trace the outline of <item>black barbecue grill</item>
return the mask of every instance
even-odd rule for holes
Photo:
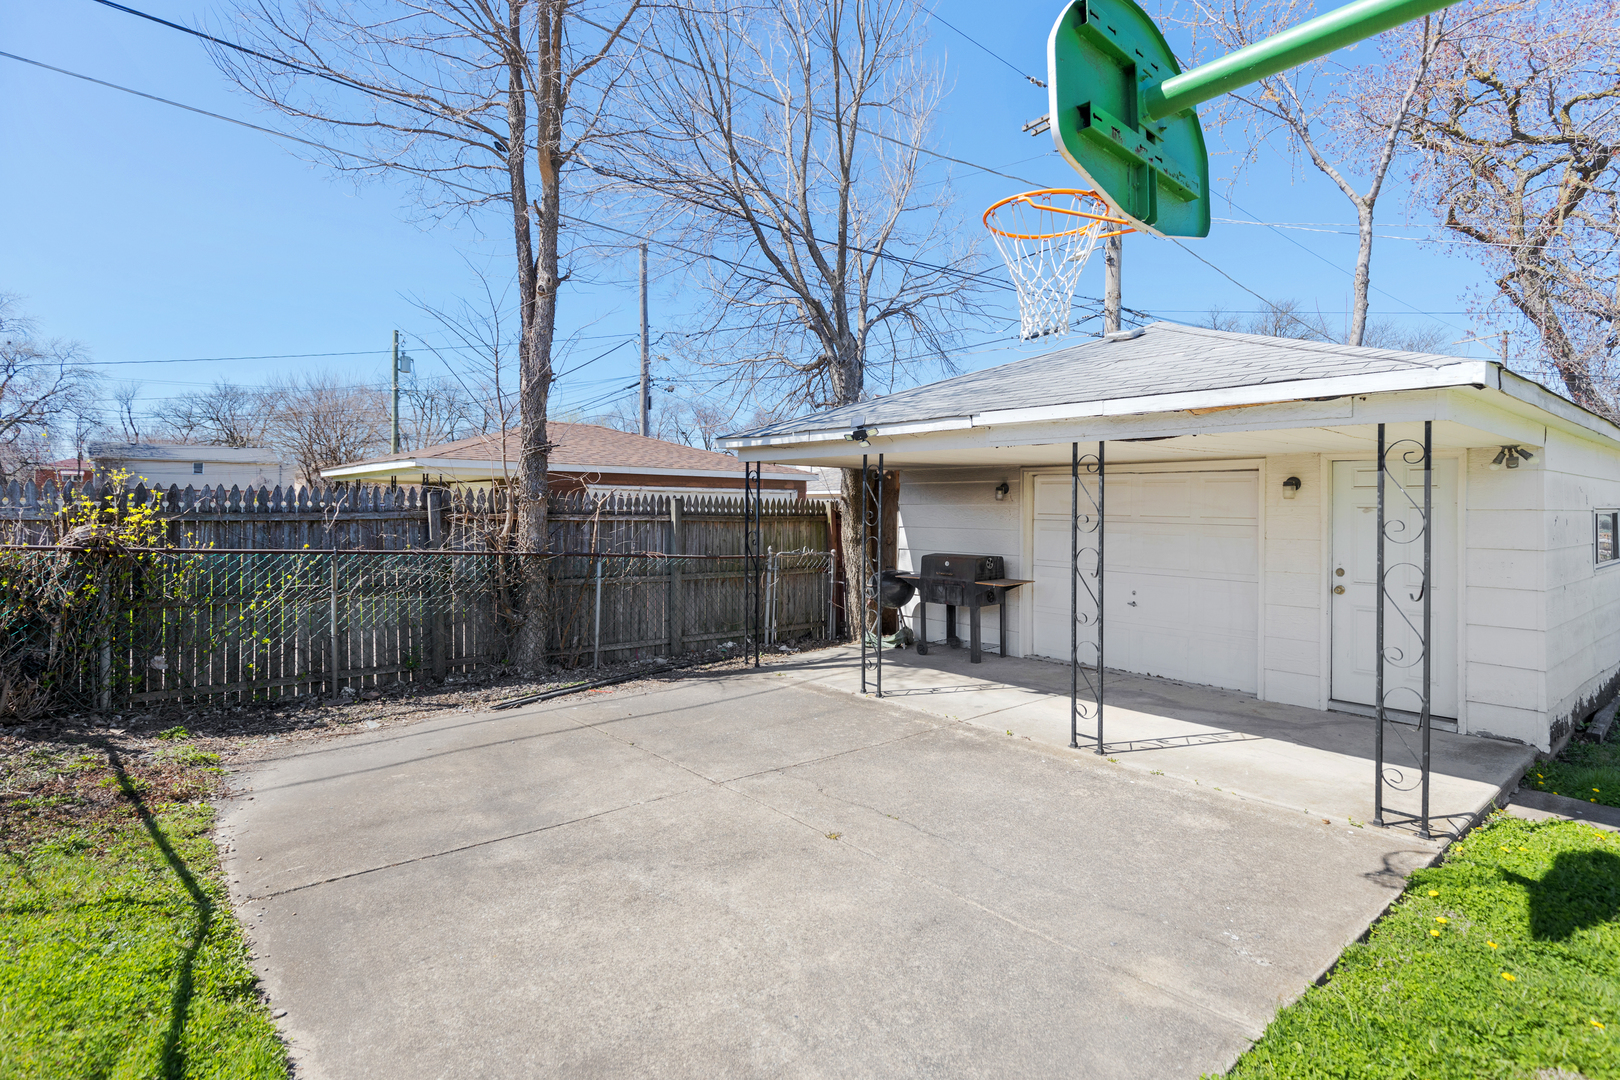
[[[915,585],[919,601],[917,625],[917,652],[926,656],[928,646],[926,635],[926,607],[931,602],[946,606],[947,644],[956,647],[961,646],[956,627],[956,607],[967,606],[970,613],[970,659],[973,664],[981,662],[981,608],[1002,605],[1010,590],[1030,581],[1005,577],[1005,561],[1001,556],[957,554],[930,554],[922,557],[919,573],[895,575]],[[1001,656],[1006,657],[1006,626],[1003,618],[1000,646]]]

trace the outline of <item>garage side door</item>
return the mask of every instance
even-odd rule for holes
[[[1255,470],[1229,472],[1117,473],[1107,478],[1106,609],[1107,663],[1112,668],[1252,692],[1257,691],[1258,581],[1258,479]],[[1051,500],[1045,508],[1036,503],[1037,593],[1036,648],[1041,655],[1068,658],[1068,630],[1060,619],[1038,617],[1042,607],[1068,606],[1067,561],[1039,558],[1042,536],[1066,527],[1066,498],[1060,527]]]

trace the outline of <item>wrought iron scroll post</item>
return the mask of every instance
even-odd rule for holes
[[[1103,603],[1104,599],[1104,543],[1105,535],[1104,494],[1105,446],[1099,441],[1096,455],[1080,455],[1078,441],[1071,444],[1071,747],[1079,748],[1079,722],[1083,718],[1096,720],[1095,753],[1104,754],[1103,708],[1105,684]],[[1085,674],[1080,657],[1079,631],[1082,625],[1095,627],[1095,680]],[[1094,584],[1083,579],[1081,568],[1081,556],[1095,553]],[[1094,702],[1095,717],[1086,716],[1080,697],[1080,684],[1083,678]],[[1096,493],[1095,498],[1081,481],[1082,471],[1096,475]],[[1080,590],[1082,583],[1095,610],[1081,615]],[[1095,542],[1081,543],[1082,533],[1095,537]],[[1082,514],[1082,493],[1089,505]]]
[[[883,603],[882,596],[882,583],[884,540],[884,510],[883,501],[884,479],[884,455],[879,453],[877,468],[876,524],[877,540],[874,562],[875,568],[871,581],[873,591],[874,623],[874,635],[876,646],[876,697],[883,697],[882,678],[883,663],[882,658],[883,647],[882,618]]]
[[[1374,825],[1385,826],[1383,790],[1386,783],[1401,790],[1403,775],[1399,769],[1386,769],[1384,736],[1390,695],[1403,690],[1418,695],[1420,812],[1417,818],[1419,836],[1429,838],[1432,707],[1432,645],[1433,471],[1432,421],[1426,421],[1421,447],[1414,438],[1387,443],[1385,424],[1378,425],[1376,641],[1375,696],[1375,770]],[[1396,604],[1396,612],[1417,638],[1418,658],[1412,660],[1405,649],[1387,644],[1386,608],[1395,602],[1389,591],[1389,575],[1403,569],[1420,571],[1417,593],[1409,599],[1421,603],[1420,630]],[[1413,511],[1420,507],[1400,478],[1390,473],[1387,456],[1393,451],[1403,465],[1423,464],[1423,494],[1419,532],[1414,535],[1391,536],[1391,531],[1406,534],[1404,515],[1391,522],[1387,502],[1391,483]],[[1421,687],[1400,686],[1386,690],[1388,667],[1409,668],[1421,664]],[[1421,565],[1408,558],[1391,564],[1387,550],[1388,543],[1410,544],[1422,538]]]
[[[762,591],[761,570],[762,519],[761,507],[762,493],[761,463],[745,463],[744,493],[745,619],[748,631],[745,640],[745,660],[751,655],[754,668],[760,667],[760,642],[762,635]]]
[[[1433,465],[1432,448],[1432,421],[1425,421],[1423,457],[1424,479],[1423,537],[1422,614],[1423,655],[1421,727],[1422,782],[1420,836],[1430,838],[1429,817],[1432,697],[1432,580],[1431,576],[1433,531],[1432,498]]]
[[[1384,687],[1385,665],[1385,607],[1384,588],[1385,566],[1385,474],[1386,432],[1384,423],[1377,426],[1377,501],[1376,518],[1377,542],[1376,546],[1375,669],[1375,784],[1373,825],[1383,827],[1383,777],[1385,702]]]
[[[860,618],[858,632],[861,650],[861,694],[867,693],[867,670],[868,666],[867,647],[868,613],[866,570],[869,551],[868,529],[870,521],[869,511],[870,489],[868,456],[863,454],[861,467],[860,508],[861,538],[856,593],[858,598]]]

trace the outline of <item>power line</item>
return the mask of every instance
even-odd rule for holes
[[[978,48],[1012,70],[1022,78],[1040,88],[1046,88],[1046,83],[1026,73],[1016,65],[991,49],[947,20],[936,11],[928,12],[930,18],[941,23]],[[108,2],[108,0],[100,0],[100,2]]]
[[[319,78],[337,85],[356,90],[392,104],[403,105],[423,114],[439,119],[445,119],[438,112],[408,98],[369,86],[336,73],[324,72],[284,57],[272,56],[242,45],[110,0],[93,0],[107,7],[181,32],[211,43],[272,63],[299,73]]]
[[[243,127],[379,167],[399,169],[447,186],[472,193],[484,199],[498,198],[499,194],[486,191],[395,162],[389,162],[206,110],[1,50],[0,56],[70,77]],[[700,259],[711,260],[751,274],[769,276],[769,271],[668,241],[653,239],[632,231],[567,214],[561,214],[565,221],[641,240]],[[930,271],[968,279],[976,279],[1001,289],[1015,289],[1011,283],[982,272],[946,267],[887,253],[874,253],[857,247],[856,250]],[[1148,312],[1131,309],[1136,316],[1152,318]],[[1096,306],[1098,302],[1093,298],[1084,298],[1089,305]]]
[[[1348,276],[1354,277],[1353,273],[1332,260],[1309,248],[1282,230],[1273,227],[1273,231],[1296,246]],[[1449,321],[1423,312],[1403,299],[1375,286],[1369,284],[1369,288],[1393,300],[1417,314],[1426,315],[1447,326],[1460,331],[1464,329]],[[1256,215],[1236,203],[1228,197],[1227,202],[1236,209],[1245,214],[1259,224],[1266,224]],[[1266,299],[1244,286],[1240,286],[1263,301]],[[1226,275],[1224,271],[1220,271],[1223,275],[1236,282],[1230,275]],[[1186,248],[1178,242],[1178,246],[1186,250],[1191,250]]]
[[[957,164],[1033,187],[1039,186],[1036,182],[1018,176],[929,149],[877,131],[868,131],[875,138],[941,160]],[[640,47],[674,63],[700,71],[705,71],[699,65],[642,42]],[[725,83],[777,105],[785,107],[787,103],[758,88],[736,83],[727,77]],[[579,20],[601,31],[610,33],[612,29],[581,15],[575,15]]]

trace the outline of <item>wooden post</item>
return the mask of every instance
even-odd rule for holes
[[[667,554],[670,555],[666,607],[668,626],[668,655],[673,656],[683,651],[683,628],[684,624],[682,571],[684,559],[684,502],[681,496],[673,496],[669,501],[670,529]]]

